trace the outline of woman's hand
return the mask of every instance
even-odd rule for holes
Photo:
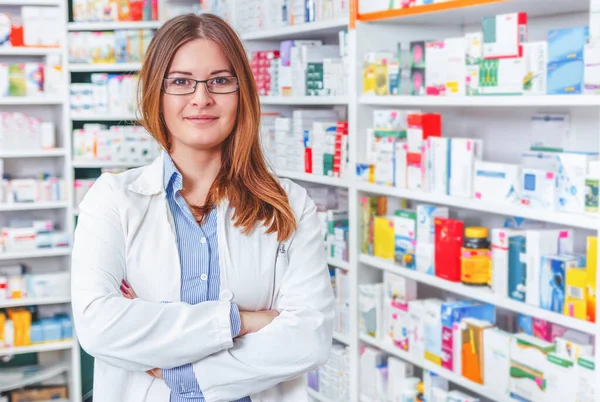
[[[123,279],[121,284],[120,289],[124,297],[131,300],[138,298],[136,294],[128,283],[128,282],[124,280]],[[154,368],[154,369],[146,371],[147,374],[154,378],[160,379],[164,378],[162,376],[162,370],[158,368]]]
[[[127,281],[123,280],[122,281],[122,285],[121,283],[120,289],[124,297],[131,300],[132,300],[138,297],[137,296]]]
[[[263,310],[254,312],[246,311],[240,311],[241,328],[240,332],[237,336],[238,338],[247,334],[256,332],[263,328],[272,322],[280,313],[276,310]]]

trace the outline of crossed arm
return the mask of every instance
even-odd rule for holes
[[[126,272],[125,241],[118,211],[113,200],[110,179],[103,177],[91,189],[81,207],[80,217],[76,231],[72,262],[73,313],[79,340],[88,353],[113,365],[132,371],[147,371],[156,368],[172,368],[191,363],[206,401],[222,401],[233,400],[268,389],[279,383],[292,379],[327,361],[331,344],[333,316],[333,296],[326,268],[326,260],[314,204],[308,197],[294,238],[288,252],[289,262],[275,305],[281,314],[258,332],[247,334],[233,343],[229,318],[231,303],[223,301],[210,301],[191,306],[180,302],[164,304],[145,301],[140,299],[128,300],[121,295],[119,288]]]

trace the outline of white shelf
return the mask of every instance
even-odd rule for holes
[[[395,356],[414,365],[435,373],[451,382],[479,395],[484,396],[496,402],[515,402],[507,395],[502,395],[497,393],[485,386],[471,381],[455,373],[434,364],[422,358],[417,357],[392,345],[391,343],[378,340],[366,335],[360,334],[360,340],[370,345],[378,348],[390,355]]]
[[[0,384],[0,392],[5,392],[36,384],[52,379],[57,376],[67,372],[70,370],[70,364],[67,362],[60,362],[47,367],[42,367],[34,374],[30,374],[22,375],[22,378],[17,382],[5,385]]]
[[[592,107],[600,107],[600,96],[588,95],[558,95],[536,96],[386,96],[362,95],[359,99],[359,103],[364,105],[379,106],[409,106],[432,107],[514,107],[522,108],[527,107],[579,107],[583,106]]]
[[[324,396],[317,391],[313,390],[313,389],[309,387],[307,388],[308,392],[308,395],[316,399],[321,402],[336,402]]]
[[[278,176],[294,180],[327,185],[341,187],[349,187],[349,181],[342,179],[333,177],[310,174],[301,172],[297,172],[282,170],[278,170],[277,173]]]
[[[390,23],[440,25],[458,25],[479,24],[484,17],[501,14],[518,12],[526,12],[529,19],[540,17],[589,11],[589,0],[552,1],[542,0],[457,0],[453,6],[452,1],[447,4],[433,4],[429,6],[414,7],[404,10],[394,10],[385,14],[393,17],[382,21],[379,23]],[[465,7],[465,3],[472,5]],[[428,9],[435,12],[426,12]],[[364,16],[368,19],[368,13]]]
[[[529,305],[525,303],[496,295],[491,290],[477,287],[471,287],[466,285],[445,280],[441,278],[406,268],[387,260],[363,254],[360,254],[359,261],[372,267],[397,274],[424,284],[438,288],[455,294],[489,303],[501,308],[528,315],[552,322],[568,328],[591,334],[595,334],[596,330],[596,324],[577,319]]]
[[[114,168],[133,168],[143,166],[149,163],[129,163],[114,161],[115,162],[109,161],[73,161],[71,165],[75,168],[95,168],[102,169],[107,168],[105,169]]]
[[[347,105],[349,101],[347,96],[262,96],[260,99],[262,105],[290,105],[294,106],[333,105]]]
[[[74,72],[136,72],[140,70],[142,66],[142,63],[119,63],[103,64],[100,63],[96,64],[69,64],[69,71]]]
[[[68,207],[68,203],[65,201],[56,201],[52,202],[44,202],[24,203],[20,203],[4,204],[0,203],[0,212],[21,211],[47,210],[50,209],[63,209]]]
[[[357,186],[358,190],[378,195],[382,195],[407,199],[441,205],[500,215],[520,217],[577,228],[584,229],[597,230],[600,226],[600,220],[598,216],[586,214],[577,214],[540,210],[523,206],[514,206],[503,204],[493,204],[470,198],[462,198],[410,190],[402,189],[394,187],[361,182],[357,182]]]
[[[0,348],[0,356],[8,356],[31,353],[38,353],[71,349],[73,346],[73,340],[68,340],[66,341],[54,342],[37,345],[33,345],[24,347],[6,348]]]
[[[44,105],[60,105],[66,102],[66,100],[57,95],[54,96],[50,95],[42,95],[38,96],[18,96],[0,97],[0,106],[25,106],[29,105],[33,106]]]
[[[63,0],[0,0],[0,6],[59,6]]]
[[[59,148],[55,149],[49,150],[29,150],[7,151],[0,151],[0,158],[6,159],[11,158],[31,158],[54,157],[62,157],[66,155],[66,150]]]
[[[23,252],[0,252],[0,260],[18,260],[36,258],[43,258],[56,257],[67,256],[71,254],[71,248],[67,247],[62,248],[39,249]]]
[[[299,39],[309,39],[323,37],[336,34],[340,31],[348,28],[349,18],[336,19],[314,22],[295,25],[272,29],[263,29],[252,32],[243,33],[240,35],[242,40],[266,40],[279,41],[292,38]]]
[[[60,48],[47,47],[47,48],[21,47],[0,47],[0,56],[46,56],[50,54],[58,54],[64,51]]]
[[[8,308],[28,306],[46,305],[61,304],[70,303],[71,299],[68,295],[64,297],[55,297],[33,298],[24,298],[20,299],[0,300],[0,309],[4,308]]]
[[[119,21],[113,22],[110,21],[106,22],[76,22],[68,24],[68,31],[104,31],[124,29],[157,29],[163,24],[159,21]]]
[[[328,265],[330,265],[345,270],[349,270],[350,266],[349,262],[334,258],[330,257],[329,257],[327,261]]]
[[[80,122],[95,121],[133,121],[139,119],[134,115],[81,115],[77,116],[71,116],[71,120]]]
[[[346,345],[350,345],[350,339],[348,335],[343,334],[336,332],[334,332],[333,335],[333,339]]]

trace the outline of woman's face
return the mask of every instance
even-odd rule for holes
[[[195,83],[188,79],[203,80],[211,80],[211,85],[219,92],[226,92],[236,88],[235,81],[223,77],[235,76],[228,59],[219,46],[213,41],[202,39],[196,39],[185,44],[176,53],[167,74],[162,95],[163,114],[169,133],[172,151],[179,148],[191,148],[197,150],[210,150],[219,146],[230,134],[235,124],[238,104],[238,91],[225,94],[216,94],[208,91],[205,83],[198,83],[194,93],[178,95],[173,93],[189,92]]]

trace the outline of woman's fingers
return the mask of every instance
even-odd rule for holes
[[[123,280],[122,281],[120,288],[121,292],[122,292],[123,296],[129,299],[133,299],[137,298],[137,296],[127,281]]]

